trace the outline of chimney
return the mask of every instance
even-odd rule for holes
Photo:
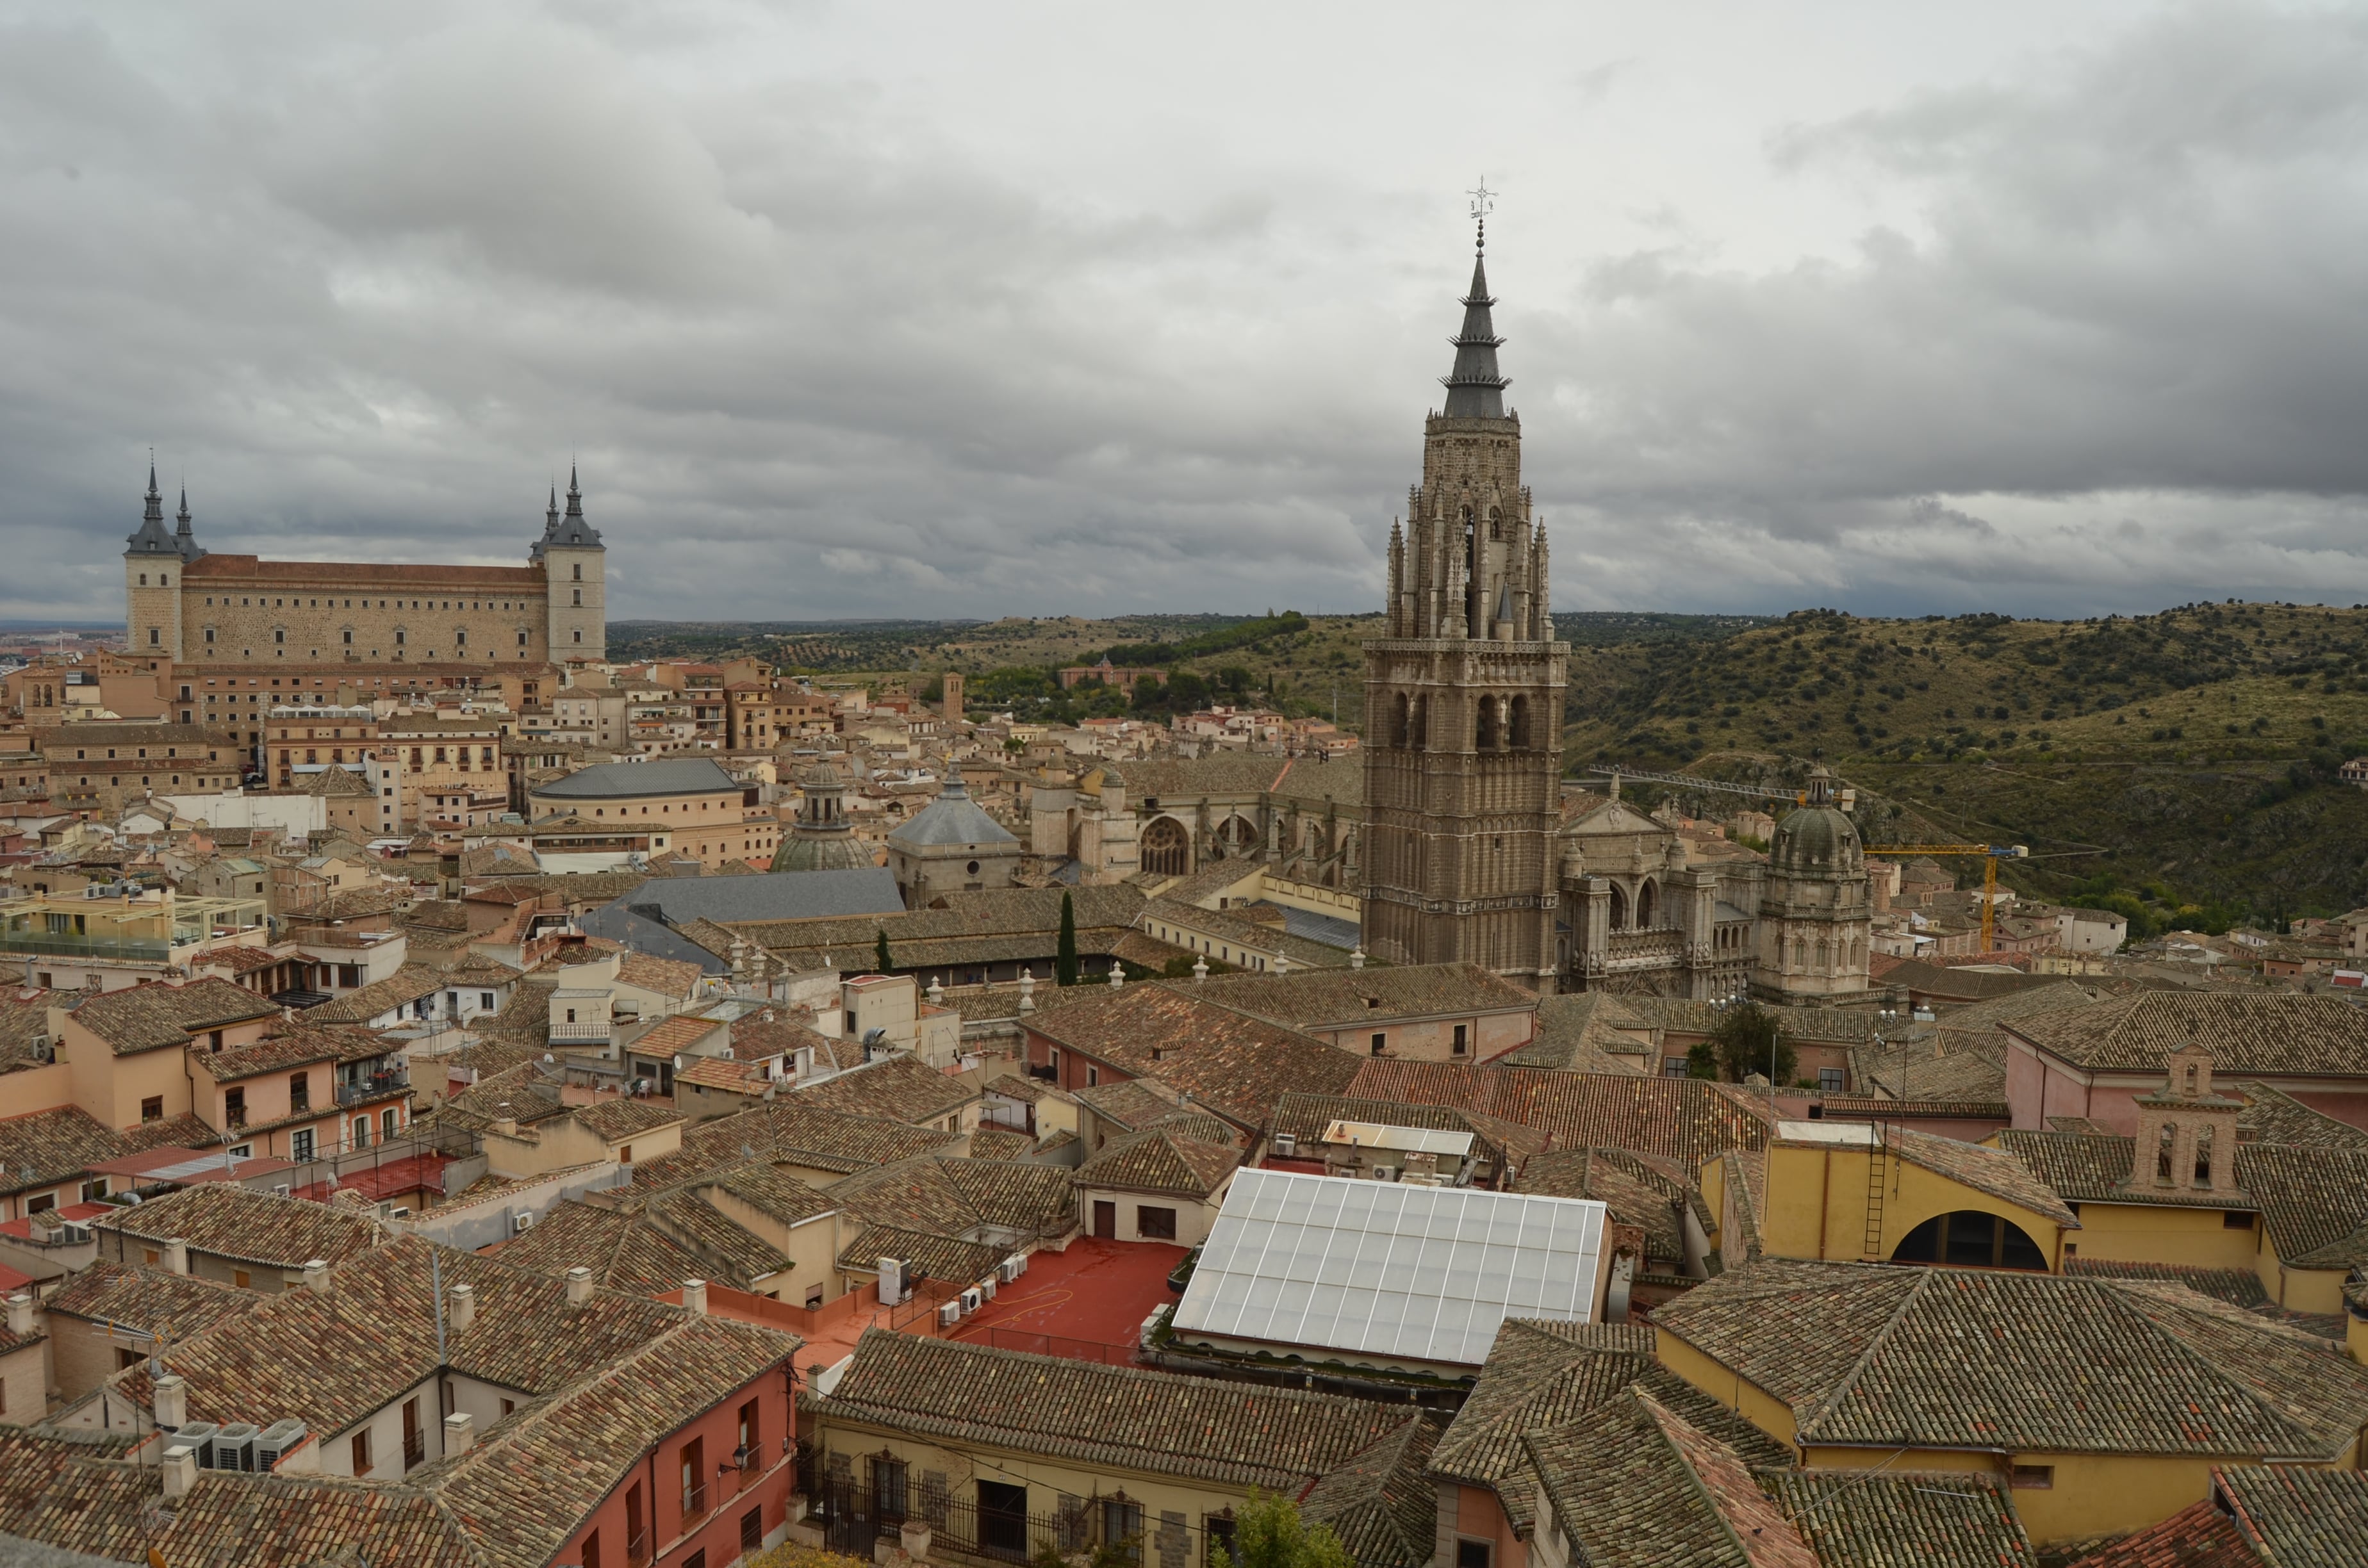
[[[162,1467],[163,1494],[167,1498],[177,1498],[186,1495],[192,1488],[197,1476],[196,1449],[194,1445],[176,1445],[165,1449]]]
[[[11,1335],[21,1338],[31,1335],[35,1331],[34,1300],[30,1294],[19,1291],[6,1298],[6,1328]]]
[[[579,1266],[568,1269],[566,1277],[566,1301],[570,1306],[579,1306],[590,1301],[594,1287],[592,1275],[588,1267]]]
[[[708,1312],[707,1281],[700,1278],[690,1278],[686,1280],[683,1287],[682,1304],[685,1308],[704,1316]]]
[[[302,1267],[302,1278],[305,1288],[318,1294],[327,1294],[330,1290],[329,1267],[326,1260],[316,1258],[307,1261]]]
[[[449,1456],[463,1453],[469,1450],[473,1441],[473,1416],[466,1412],[456,1412],[444,1418],[444,1453]]]
[[[515,1138],[518,1131],[518,1124],[514,1117],[506,1115],[495,1119],[493,1126],[494,1131],[500,1135]]]
[[[180,1376],[167,1373],[154,1378],[153,1384],[153,1409],[155,1425],[161,1429],[175,1430],[187,1424],[186,1382]]]
[[[186,1275],[190,1272],[188,1257],[188,1246],[185,1239],[175,1237],[165,1241],[163,1251],[164,1265],[171,1273]]]
[[[474,1318],[474,1289],[467,1283],[455,1283],[449,1291],[448,1324],[451,1333],[466,1332],[472,1324]]]

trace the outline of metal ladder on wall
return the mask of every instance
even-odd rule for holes
[[[1873,1123],[1873,1138],[1868,1160],[1861,1261],[1875,1262],[1882,1260],[1887,1134],[1885,1124],[1878,1119]]]

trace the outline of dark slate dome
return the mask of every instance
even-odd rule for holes
[[[1862,846],[1855,825],[1835,802],[1831,778],[1822,767],[1811,771],[1804,802],[1783,817],[1776,828],[1769,855],[1772,871],[1818,874],[1854,873],[1862,869]]]

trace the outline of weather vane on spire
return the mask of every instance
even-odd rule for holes
[[[1484,251],[1486,219],[1494,207],[1497,194],[1486,187],[1485,175],[1476,187],[1466,192],[1471,199],[1470,213],[1476,224],[1475,250]]]

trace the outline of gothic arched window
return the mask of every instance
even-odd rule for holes
[[[1641,928],[1648,927],[1653,924],[1656,902],[1656,886],[1651,880],[1647,880],[1639,888],[1636,903],[1636,924]]]
[[[1511,749],[1529,749],[1532,744],[1530,730],[1529,704],[1526,696],[1517,695],[1511,699],[1507,743]]]

